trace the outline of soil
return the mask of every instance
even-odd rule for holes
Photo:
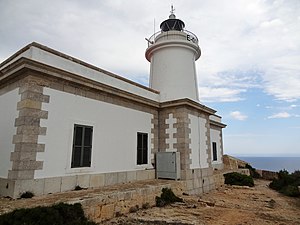
[[[184,203],[177,203],[161,208],[155,207],[144,210],[140,210],[134,213],[101,223],[104,225],[111,225],[126,224],[130,225],[141,224],[151,225],[154,224],[165,225],[169,224],[184,225],[257,225],[268,225],[272,224],[285,225],[300,225],[300,198],[291,198],[278,193],[268,188],[269,181],[263,180],[256,180],[254,188],[234,186],[224,186],[215,191],[199,196],[179,196],[184,199]]]

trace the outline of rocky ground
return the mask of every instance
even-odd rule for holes
[[[256,180],[254,188],[231,186],[225,186],[217,190],[201,196],[191,196],[183,195],[184,203],[178,203],[162,208],[155,207],[131,213],[126,216],[122,216],[102,223],[104,225],[117,225],[121,224],[134,225],[138,224],[153,225],[151,224],[167,225],[171,224],[176,225],[260,225],[269,225],[273,224],[284,225],[300,225],[300,198],[292,198],[284,196],[268,188],[269,181],[261,180]],[[67,201],[68,198],[76,196],[79,197],[93,191],[86,190],[81,192],[70,192],[29,199],[12,200],[5,198],[0,198],[0,214],[11,211],[16,208],[29,207],[34,207],[40,205],[50,205],[62,201]]]
[[[162,208],[155,207],[145,210],[141,210],[126,216],[116,218],[110,221],[103,222],[102,224],[106,225],[129,224],[127,225],[140,224],[159,224],[163,225],[167,224],[188,225],[245,225],[268,225],[272,224],[285,225],[300,225],[300,198],[292,198],[284,196],[268,188],[267,186],[269,182],[264,180],[255,180],[256,187],[252,188],[233,186],[225,186],[213,192],[200,196],[182,196],[185,203],[178,203]]]

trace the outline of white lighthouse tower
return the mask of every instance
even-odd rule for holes
[[[175,18],[173,6],[172,7],[171,14],[167,20],[163,21],[160,25],[161,31],[152,35],[148,41],[148,47],[145,54],[147,60],[151,63],[150,72],[150,87],[156,90],[160,91],[160,101],[162,102],[186,98],[199,102],[195,63],[195,61],[200,57],[201,52],[196,35],[184,29],[185,25],[183,21]]]

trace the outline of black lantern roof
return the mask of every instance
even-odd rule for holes
[[[165,32],[168,31],[174,30],[181,31],[184,29],[185,25],[183,21],[179,19],[176,19],[176,17],[173,13],[172,11],[171,14],[167,20],[163,21],[160,25],[161,30]]]

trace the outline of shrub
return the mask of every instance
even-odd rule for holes
[[[160,197],[156,196],[156,206],[161,207],[162,207],[169,204],[176,202],[183,202],[183,199],[176,196],[170,188],[163,188],[162,191],[162,193]]]
[[[278,172],[278,179],[273,179],[273,180],[269,185],[270,188],[275,190],[288,196],[295,197],[300,196],[300,192],[298,188],[299,185],[300,187],[300,171],[295,171],[294,173],[290,174],[286,170],[282,170]]]
[[[225,184],[236,185],[242,186],[246,186],[253,187],[254,185],[253,177],[249,176],[235,172],[230,173],[224,174],[225,180]]]
[[[63,203],[59,203],[59,204],[47,207],[39,207],[28,209],[23,209],[25,208],[14,210],[14,211],[0,216],[0,225],[4,224],[21,225],[47,225],[51,224],[60,225],[95,225],[95,223],[88,221],[84,214],[82,209],[81,204],[77,203],[73,205]]]
[[[253,168],[250,164],[246,164],[245,168],[249,169],[251,177],[256,178],[261,178],[261,175],[257,172],[255,168]]]
[[[76,185],[74,189],[75,191],[79,190],[83,190],[83,188],[81,187],[82,186]]]
[[[298,187],[291,185],[287,185],[289,186],[284,187],[282,191],[282,193],[288,196],[292,197],[296,197],[300,196],[300,193]]]
[[[23,193],[22,193],[20,197],[21,198],[30,198],[34,197],[34,194],[32,192],[28,191],[27,191]]]

